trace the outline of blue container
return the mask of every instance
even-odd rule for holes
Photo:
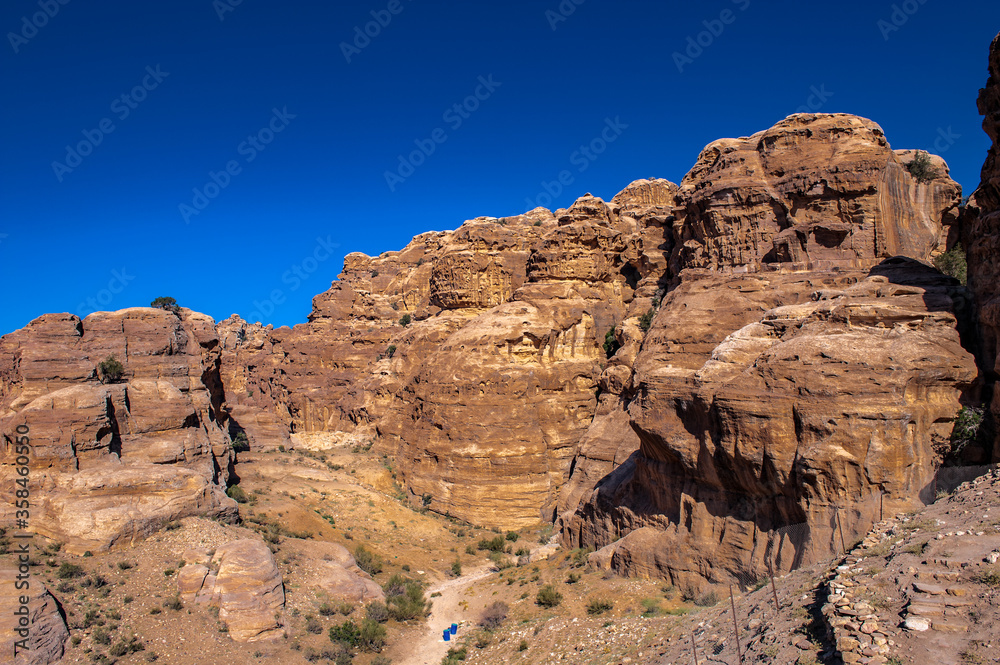
[[[453,623],[452,625],[451,623],[450,631],[451,635],[453,635],[457,634],[458,627],[458,623]]]
[[[450,630],[451,629],[447,629],[443,631],[443,638],[445,642],[449,642],[451,639],[452,634]]]

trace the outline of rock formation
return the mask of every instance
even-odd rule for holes
[[[65,619],[58,603],[39,580],[32,579],[28,590],[18,590],[15,584],[16,571],[3,569],[0,573],[0,606],[4,610],[0,615],[0,652],[7,658],[13,656],[15,643],[26,639],[28,650],[18,649],[17,656],[5,661],[17,665],[49,665],[62,659],[69,634]],[[20,617],[14,614],[21,608],[20,600],[27,596],[27,620],[30,627],[26,636],[15,633],[20,627]]]
[[[358,567],[354,558],[347,549],[337,544],[317,541],[305,541],[300,544],[300,552],[305,555],[312,564],[300,582],[306,587],[318,591],[322,597],[334,602],[358,604],[385,600],[385,594],[380,586]]]
[[[640,442],[637,451],[624,463],[615,428],[605,446],[621,463],[582,498],[579,509],[564,516],[566,541],[578,546],[606,547],[599,560],[625,574],[670,577],[678,584],[696,584],[698,578],[722,581],[732,571],[758,575],[773,554],[777,566],[789,569],[842,550],[840,527],[849,544],[864,534],[883,509],[891,514],[918,506],[920,499],[933,500],[936,446],[948,441],[961,396],[972,388],[978,373],[972,356],[961,347],[954,310],[964,291],[936,271],[911,260],[893,259],[869,271],[767,273],[726,277],[717,274],[686,279],[663,303],[636,363],[628,415]],[[598,435],[589,448],[600,448]]]
[[[5,444],[0,452],[1,516],[8,522],[13,516],[14,443],[18,427],[29,429],[32,494],[31,530],[64,544],[70,553],[105,550],[148,535],[164,523],[189,515],[235,516],[236,504],[224,494],[231,458],[219,371],[220,351],[212,319],[186,310],[179,313],[140,307],[114,313],[94,313],[82,321],[73,315],[46,315],[0,340],[0,438]],[[98,366],[112,355],[125,367],[120,382],[104,381]]]
[[[934,471],[960,405],[978,389],[976,365],[961,344],[970,306],[964,288],[925,265],[956,240],[961,192],[938,157],[936,175],[918,181],[907,168],[916,153],[893,150],[876,123],[845,114],[798,114],[754,136],[710,143],[680,185],[657,179],[635,181],[608,202],[587,194],[567,209],[471,220],[454,231],[423,233],[399,252],[347,255],[340,279],[315,299],[308,324],[274,330],[233,317],[213,328],[208,318],[145,309],[94,315],[82,322],[68,315],[46,316],[0,341],[0,424],[7,437],[21,423],[30,423],[46,500],[38,530],[80,549],[108,547],[183,514],[227,512],[234,506],[220,495],[228,469],[230,436],[244,432],[252,449],[289,447],[288,432],[328,432],[340,442],[372,442],[391,459],[412,500],[480,525],[516,528],[560,517],[565,543],[606,548],[594,561],[634,575],[663,575],[691,583],[757,567],[774,551],[785,568],[835,550],[833,523],[853,537],[871,524],[877,495],[890,511],[908,508],[933,489]],[[127,384],[101,384],[94,366],[113,351],[125,362]],[[983,185],[979,224],[992,224],[997,192]],[[977,276],[981,302],[994,297],[986,273]],[[781,540],[782,528],[798,524],[805,536]],[[993,108],[993,87],[983,94],[983,107]]]
[[[965,221],[964,242],[968,258],[969,286],[976,296],[982,342],[983,365],[990,370],[989,380],[994,384],[1000,374],[1000,34],[991,45],[989,64],[989,78],[978,99],[979,112],[984,116],[983,128],[993,142],[982,170],[981,184],[973,195]],[[1000,392],[994,389],[992,401],[993,423],[1000,423]],[[1000,461],[1000,427],[995,427],[994,461]]]
[[[229,636],[237,642],[254,642],[280,638],[283,634],[280,619],[285,600],[282,578],[271,552],[263,541],[250,539],[231,542],[219,548],[209,560],[207,553],[195,552],[185,553],[185,564],[178,577],[178,593],[182,599],[219,607],[219,619],[227,626]]]

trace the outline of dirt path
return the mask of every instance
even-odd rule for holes
[[[461,604],[464,599],[464,593],[470,586],[495,574],[492,564],[476,569],[457,578],[440,582],[427,589],[427,595],[438,593],[442,595],[433,598],[432,610],[426,624],[422,626],[422,633],[405,646],[397,647],[392,663],[400,665],[439,665],[454,642],[444,642],[443,637],[444,629],[454,623],[460,623],[457,639],[462,637],[463,633],[473,629],[479,617],[462,609]],[[553,544],[548,544],[533,550],[531,555],[532,561],[547,558],[559,548]]]

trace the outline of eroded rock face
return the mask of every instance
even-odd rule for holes
[[[147,307],[111,313],[94,313],[82,321],[72,315],[46,315],[0,340],[0,373],[3,377],[0,407],[0,476],[4,481],[2,518],[12,517],[15,439],[18,428],[29,430],[33,492],[32,530],[65,544],[70,553],[105,550],[147,536],[165,522],[191,515],[235,516],[236,504],[223,493],[232,456],[224,423],[222,386],[218,371],[220,352],[212,319],[186,310],[179,315]],[[121,383],[101,383],[97,365],[113,354],[126,368]]]
[[[220,620],[228,626],[228,635],[237,642],[254,642],[277,639],[283,635],[281,616],[285,601],[282,577],[271,552],[263,541],[246,539],[228,543],[217,549],[210,561],[205,562],[201,552],[185,553],[185,560],[192,563],[183,567],[178,576],[178,594],[182,599],[218,607]]]
[[[1000,34],[991,47],[989,62],[990,76],[978,99],[979,111],[984,117],[983,127],[993,142],[982,170],[981,184],[974,194],[969,209],[976,212],[965,217],[964,242],[968,258],[969,285],[976,296],[982,340],[983,363],[992,370],[990,381],[995,382],[1000,373]],[[995,422],[1000,422],[1000,392],[994,388],[992,407]],[[1000,428],[997,428],[994,461],[1000,461]]]
[[[928,183],[919,183],[909,175],[900,156],[893,152],[880,126],[868,120],[844,114],[797,114],[764,131],[746,139],[724,139],[708,145],[681,184],[675,233],[679,247],[673,266],[675,273],[686,268],[709,268],[715,270],[757,270],[763,264],[787,263],[799,269],[824,269],[836,266],[867,268],[896,255],[925,258],[945,249],[949,227],[957,220],[961,188],[947,176],[947,167],[939,168],[939,177]]]
[[[948,440],[963,394],[974,386],[978,372],[973,358],[961,345],[954,311],[965,306],[965,290],[933,269],[911,260],[893,259],[867,271],[768,273],[741,276],[693,275],[666,298],[636,362],[632,395],[626,409],[640,446],[627,461],[602,479],[574,513],[564,515],[566,541],[576,546],[611,547],[598,557],[616,570],[629,575],[665,577],[688,587],[704,579],[723,581],[733,572],[766,572],[765,557],[775,554],[777,567],[789,569],[843,550],[836,527],[838,511],[847,542],[863,535],[879,515],[881,493],[889,515],[934,499],[935,444]],[[619,440],[615,429],[603,447],[614,451]],[[589,448],[601,449],[600,432]]]
[[[605,333],[626,315],[640,293],[646,308],[667,262],[665,242],[676,187],[666,181],[639,181],[609,204],[590,195],[555,215],[542,208],[514,218],[476,218],[453,232],[420,235],[405,249],[375,258],[349,255],[340,281],[315,300],[311,323],[268,333],[232,318],[219,326],[226,351],[222,374],[238,421],[245,394],[247,407],[279,413],[285,403],[294,431],[326,430],[377,442],[391,454],[413,497],[429,496],[432,509],[490,525],[513,527],[551,518],[577,444],[593,417]]]
[[[5,661],[14,665],[49,665],[62,659],[69,634],[65,619],[57,602],[44,585],[33,577],[29,590],[18,590],[15,585],[17,572],[13,570],[0,570],[0,606],[4,610],[0,615],[0,653],[4,654]],[[20,623],[21,618],[13,613],[21,608],[20,598],[28,597],[27,614],[28,629],[26,636],[15,632],[23,627]],[[28,650],[18,648],[15,658],[15,643],[26,639]]]
[[[775,308],[806,303],[826,280],[844,290],[848,272],[856,283],[867,280],[871,269],[899,254],[927,261],[946,248],[961,196],[941,158],[934,158],[938,176],[921,184],[907,172],[912,151],[893,151],[877,124],[851,115],[794,115],[772,128],[748,138],[718,141],[707,147],[679,188],[666,180],[637,180],[608,202],[588,195],[555,214],[541,209],[514,218],[476,218],[453,232],[422,234],[403,250],[376,257],[348,255],[340,282],[315,299],[310,324],[276,331],[251,330],[233,338],[233,361],[223,359],[223,378],[237,401],[286,419],[295,431],[323,430],[376,443],[391,456],[412,497],[427,500],[432,509],[485,525],[517,527],[573,509],[599,485],[611,487],[636,470],[640,456],[663,463],[653,452],[666,446],[642,431],[636,399],[649,385],[637,365],[654,343],[670,350],[670,367],[698,372],[726,337],[755,322]],[[644,335],[644,317],[665,298],[658,318],[671,321]],[[690,290],[701,279],[716,280],[690,297],[668,292],[682,283]],[[892,477],[912,500],[920,477]],[[955,396],[972,379],[942,379]],[[912,462],[925,476],[933,461],[920,453]],[[691,309],[701,310],[705,325],[690,326]],[[801,281],[774,277],[793,271],[809,272]],[[587,528],[568,528],[577,540]],[[685,423],[692,427],[709,427],[705,420]],[[894,319],[870,324],[895,327]],[[751,334],[745,344],[761,343]]]

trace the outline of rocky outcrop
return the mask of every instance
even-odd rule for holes
[[[476,218],[452,232],[419,235],[406,249],[373,258],[349,254],[341,280],[315,300],[310,324],[269,332],[234,319],[219,324],[225,352],[223,374],[235,419],[243,426],[242,400],[248,408],[280,414],[287,404],[288,420],[295,431],[322,429],[361,439],[375,440],[396,458],[396,466],[414,497],[430,497],[432,509],[489,525],[516,526],[551,518],[577,444],[593,417],[597,380],[607,356],[602,348],[605,333],[628,315],[629,308],[644,293],[646,308],[667,262],[669,227],[675,186],[665,181],[638,181],[609,204],[589,195],[555,216],[542,208],[514,218]]]
[[[864,534],[882,510],[890,514],[933,499],[935,471],[962,403],[977,393],[978,372],[972,356],[961,346],[970,306],[966,289],[926,265],[953,240],[961,194],[942,159],[933,156],[936,176],[920,183],[906,169],[915,153],[892,150],[877,124],[846,115],[796,115],[750,138],[718,141],[707,147],[677,192],[668,280],[671,286],[645,336],[627,320],[615,332],[621,347],[601,376],[601,405],[582,443],[559,503],[565,544],[599,549],[591,563],[629,575],[663,577],[688,587],[745,576],[765,576],[767,559],[787,570],[824,557]]]
[[[271,332],[233,319],[219,326],[224,348],[223,379],[237,405],[267,412],[296,431],[327,430],[347,439],[374,441],[391,456],[412,497],[421,498],[434,510],[489,526],[518,527],[588,504],[595,486],[613,487],[639,470],[639,460],[662,462],[671,456],[640,424],[643,414],[636,405],[649,377],[676,372],[676,391],[706,364],[726,338],[753,324],[774,330],[762,317],[778,307],[810,304],[813,292],[846,290],[853,282],[880,283],[869,271],[900,254],[926,262],[946,248],[959,213],[960,189],[938,157],[936,177],[920,182],[908,172],[911,151],[893,151],[877,124],[848,114],[795,115],[750,138],[717,141],[706,148],[679,187],[663,180],[637,180],[608,202],[588,195],[554,214],[542,208],[517,217],[472,219],[454,232],[421,234],[403,250],[374,257],[349,254],[340,280],[316,299],[309,324]],[[949,426],[959,393],[973,381],[963,356],[957,370],[939,378],[949,394],[938,425],[920,430],[921,443],[908,471],[890,481],[911,501],[934,462],[923,444]],[[580,525],[567,526],[569,537],[595,543],[609,538]],[[932,306],[917,308],[914,321],[930,320],[956,331],[955,316],[941,324]],[[711,426],[713,397],[704,394],[704,420],[683,422],[696,429]],[[649,338],[643,329],[656,306],[661,314]],[[904,325],[891,318],[870,325],[894,330]],[[618,537],[633,528],[625,523],[607,532]],[[689,325],[693,310],[702,311],[703,324]],[[668,360],[672,369],[639,369]],[[764,343],[748,332],[748,350]],[[650,355],[653,342],[667,351]],[[875,319],[889,313],[876,307]]]
[[[219,607],[219,620],[227,626],[229,636],[237,642],[255,642],[280,638],[283,634],[281,618],[285,600],[282,578],[272,554],[264,542],[259,540],[239,540],[221,546],[206,563],[204,553],[190,552],[185,554],[185,561],[192,563],[182,568],[178,577],[178,594],[182,599]]]
[[[687,278],[663,303],[636,363],[628,415],[640,442],[636,452],[583,496],[579,509],[563,517],[566,540],[576,546],[612,547],[599,557],[620,572],[640,576],[664,576],[687,586],[704,579],[723,581],[732,573],[758,574],[766,570],[765,558],[774,557],[777,567],[791,569],[842,550],[839,528],[850,543],[865,533],[883,509],[891,515],[933,499],[937,445],[947,441],[963,395],[972,388],[978,376],[974,359],[961,345],[954,311],[966,296],[963,289],[933,269],[911,260],[893,259],[867,271],[765,273],[739,276],[703,275]],[[604,448],[615,451],[618,441],[615,429]],[[601,448],[599,435],[589,448]]]
[[[969,286],[976,296],[982,343],[983,364],[990,370],[989,381],[994,385],[1000,373],[1000,34],[992,44],[989,61],[989,78],[985,88],[981,90],[978,101],[979,111],[984,117],[983,127],[993,143],[982,170],[981,184],[974,194],[965,219],[964,244],[967,251]],[[1000,392],[994,388],[992,402],[993,423],[1000,423]],[[1000,461],[1000,427],[995,427],[994,461]]]
[[[308,588],[315,590],[324,598],[334,602],[359,604],[385,600],[385,594],[381,587],[366,573],[358,567],[354,558],[346,548],[334,543],[315,541],[305,541],[300,544],[301,552],[313,563],[303,572],[304,578],[301,583]]]
[[[190,515],[235,516],[236,504],[224,494],[231,458],[230,441],[226,431],[221,380],[218,371],[221,353],[211,318],[184,310],[179,314],[148,308],[136,308],[113,313],[94,313],[82,321],[73,315],[46,315],[0,340],[0,438],[5,443],[0,453],[2,519],[12,519],[16,436],[27,428],[31,446],[30,463],[33,488],[31,530],[64,544],[70,553],[105,550],[147,536],[163,523]],[[104,382],[98,366],[112,355],[125,367],[120,382]]]
[[[43,584],[32,578],[29,589],[17,589],[16,584],[16,570],[0,570],[0,606],[5,609],[0,615],[0,653],[4,653],[5,661],[17,665],[49,665],[62,659],[69,634],[64,615],[58,603]],[[28,649],[18,647],[15,655],[15,643],[24,641]],[[27,615],[15,614],[26,607]],[[25,607],[20,603],[24,597],[28,601]]]
[[[673,262],[675,274],[686,268],[709,268],[715,270],[757,270],[765,264],[786,264],[797,269],[825,269],[835,267],[867,268],[896,255],[924,258],[944,250],[950,226],[957,220],[961,200],[960,187],[947,176],[946,165],[931,182],[922,183],[911,177],[899,155],[893,152],[881,128],[871,121],[843,114],[797,114],[750,138],[719,140],[707,146],[680,186],[681,209],[674,226],[679,246]]]

